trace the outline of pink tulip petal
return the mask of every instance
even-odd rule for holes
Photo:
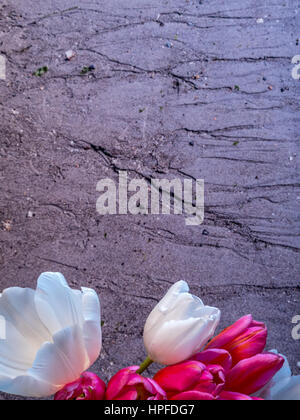
[[[206,368],[204,364],[196,361],[188,361],[177,365],[169,366],[165,368],[160,371],[154,376],[154,380],[168,393],[166,394],[174,393],[179,394],[177,393],[183,392],[188,389],[192,389],[199,381],[202,375]]]
[[[243,317],[231,326],[226,329],[223,331],[210,342],[207,346],[205,350],[213,348],[225,348],[226,345],[231,342],[244,332],[247,328],[249,328],[253,321],[253,317],[250,315],[248,315]]]
[[[252,398],[246,395],[238,393],[225,391],[221,393],[218,399],[218,400],[223,401],[252,401]]]
[[[114,398],[115,401],[129,401],[133,400],[133,401],[137,400],[138,394],[137,390],[133,388],[131,389],[125,389],[125,391],[124,393],[120,393],[117,397]]]
[[[226,380],[226,385],[225,389],[228,391],[238,392],[249,395],[256,393],[265,386],[282,367],[284,363],[284,359],[280,356],[270,353],[266,353],[264,354],[260,354],[248,359],[243,360],[236,365],[227,375]]]
[[[250,358],[258,354],[263,352],[266,346],[268,333],[266,328],[262,329],[262,327],[251,327],[246,330],[245,333],[241,335],[230,343],[226,348],[232,356],[234,366],[241,360]]]
[[[159,385],[155,380],[149,378],[148,380],[147,378],[148,384],[149,382],[152,386],[152,388],[151,393],[156,395],[160,395],[162,398],[159,399],[166,399],[167,397],[165,392]]]
[[[108,384],[106,394],[106,399],[109,400],[114,400],[117,396],[127,384],[130,377],[129,375],[136,372],[139,368],[139,366],[130,366],[132,367],[125,368],[121,370],[115,375],[112,377]]]
[[[212,376],[213,378],[213,386],[211,392],[213,395],[217,395],[224,389],[226,380],[225,373],[224,369],[220,366],[216,365],[210,365],[212,366],[207,366],[207,368]]]
[[[153,380],[142,376],[136,373],[139,368],[138,366],[131,366],[120,371],[111,379],[107,387],[106,396],[106,400],[148,400],[153,399],[158,400],[162,400],[166,399],[166,394],[162,388]]]
[[[54,400],[104,400],[106,388],[105,384],[98,376],[93,373],[89,372],[84,372],[78,380],[68,384],[61,390],[55,395]]]
[[[210,349],[199,353],[192,357],[191,360],[195,360],[200,362],[206,365],[220,365],[226,371],[230,370],[232,367],[232,358],[229,352],[223,349]]]
[[[188,391],[176,395],[171,398],[170,400],[181,400],[185,401],[190,400],[200,400],[204,401],[209,400],[214,400],[215,398],[211,394],[195,391]]]

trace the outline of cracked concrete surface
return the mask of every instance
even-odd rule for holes
[[[38,3],[33,0],[3,0],[0,6],[0,53],[7,59],[7,81],[0,81],[1,126],[0,131],[1,188],[0,205],[0,289],[13,285],[34,287],[38,276],[43,271],[61,271],[73,287],[93,286],[102,298],[104,325],[104,351],[93,369],[105,379],[124,366],[141,362],[144,357],[142,338],[143,323],[152,307],[173,282],[183,278],[190,283],[193,292],[203,297],[206,303],[219,306],[223,312],[222,327],[249,312],[269,326],[269,346],[287,354],[296,373],[300,358],[299,343],[291,338],[292,318],[300,312],[299,259],[299,211],[300,189],[299,166],[299,82],[291,77],[291,58],[299,52],[299,1],[213,0],[209,1],[115,0],[106,1],[46,0]],[[204,178],[206,185],[204,226],[187,227],[182,216],[99,216],[96,212],[96,182],[105,177],[117,179],[120,169],[127,170],[131,178]],[[48,66],[48,73],[39,78],[32,75],[41,66]],[[80,75],[82,67],[94,65],[96,69],[92,74]],[[65,62],[65,50],[76,50],[76,58]]]

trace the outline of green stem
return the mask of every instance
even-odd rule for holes
[[[139,369],[136,373],[138,374],[142,374],[153,362],[148,356],[143,363],[141,365]]]

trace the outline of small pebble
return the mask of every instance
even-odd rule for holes
[[[68,50],[67,52],[66,50],[65,57],[66,55],[66,60],[70,61],[71,59],[75,57],[76,53],[72,50]]]
[[[205,236],[209,236],[209,232],[207,230],[203,230],[202,234]]]
[[[264,23],[264,19],[263,18],[259,18],[258,20],[257,18],[257,24],[263,24]]]
[[[11,232],[12,226],[12,222],[11,220],[7,220],[7,221],[2,222],[3,227],[5,230],[9,232],[10,230]]]

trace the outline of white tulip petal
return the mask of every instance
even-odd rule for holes
[[[34,291],[30,289],[15,288],[11,288],[5,290],[0,297],[0,315],[5,318],[6,328],[6,336],[5,340],[0,340],[0,373],[11,378],[21,375],[24,375],[31,366],[35,358],[37,352],[43,342],[51,340],[51,336],[48,330],[44,326],[40,320],[34,306]]]
[[[183,293],[177,297],[176,301],[176,305],[171,308],[165,313],[166,319],[172,320],[173,319],[188,319],[192,317],[194,318],[199,317],[196,315],[199,309],[205,308],[201,300],[196,300],[191,294],[187,293]]]
[[[179,281],[172,286],[167,293],[151,312],[147,320],[145,327],[148,331],[155,327],[156,327],[156,323],[162,323],[162,317],[165,317],[165,321],[173,319],[172,316],[173,311],[175,311],[175,318],[178,318],[178,311],[187,312],[186,306],[188,309],[190,304],[193,300],[192,296],[188,293],[189,291],[189,287],[187,283],[183,281]],[[191,316],[186,314],[185,317],[187,319]],[[202,305],[204,304],[200,301]]]
[[[73,291],[68,285],[63,275],[59,273],[44,273],[39,278],[35,298],[35,303],[38,314],[42,321],[48,328],[53,335],[62,329],[77,325],[82,326],[83,322],[81,293],[77,291]]]
[[[82,332],[79,327],[75,326],[60,331],[53,336],[54,343],[45,343],[39,351],[32,367],[29,371],[29,374],[37,379],[49,382],[57,386],[62,386],[79,378],[82,373],[89,367],[89,361],[84,346]]]
[[[185,320],[177,320],[169,321],[161,325],[153,334],[151,338],[152,342],[145,341],[145,345],[148,351],[149,357],[156,362],[166,365],[170,365],[175,364],[187,359],[200,350],[213,335],[218,324],[219,323],[215,321],[220,318],[218,314],[216,320],[208,322],[197,318],[192,318]]]
[[[197,338],[194,333],[198,328],[198,319],[188,319],[190,320],[172,321],[164,323],[158,331],[154,335],[151,343],[145,343],[150,358],[157,363],[169,365],[175,364],[187,359],[191,355],[191,341]],[[193,349],[195,346],[194,341],[192,344]]]
[[[177,301],[181,296],[183,294],[187,294],[188,296],[189,288],[189,287],[187,283],[183,281],[178,281],[180,282],[175,283],[169,290],[163,299],[158,303],[157,308],[158,309],[162,312],[168,312],[177,307]]]
[[[15,378],[17,376],[26,374],[27,370],[31,367],[34,359],[39,348],[31,345],[31,342],[24,337],[20,331],[16,329],[14,325],[10,322],[6,322],[6,340],[0,340],[0,375],[7,376],[11,378]]]
[[[36,310],[34,302],[35,293],[32,289],[24,288],[19,288],[14,288],[5,289],[0,298],[0,315],[3,316],[6,322],[13,324],[16,329],[29,341],[35,346],[39,348],[42,343],[51,339],[51,336],[48,330],[41,321]]]
[[[85,321],[83,325],[83,337],[85,346],[91,365],[96,361],[99,356],[101,350],[102,344],[101,319],[101,312],[100,303],[97,295],[95,291],[91,289],[86,288],[82,288],[83,296],[82,295],[83,307],[83,314]]]
[[[8,378],[4,376],[0,376],[0,387],[1,391],[11,394],[16,395],[20,395],[26,397],[31,397],[40,398],[50,396],[54,394],[59,391],[59,388],[49,383],[39,380],[28,375],[22,375],[24,376],[19,376],[14,379]]]

